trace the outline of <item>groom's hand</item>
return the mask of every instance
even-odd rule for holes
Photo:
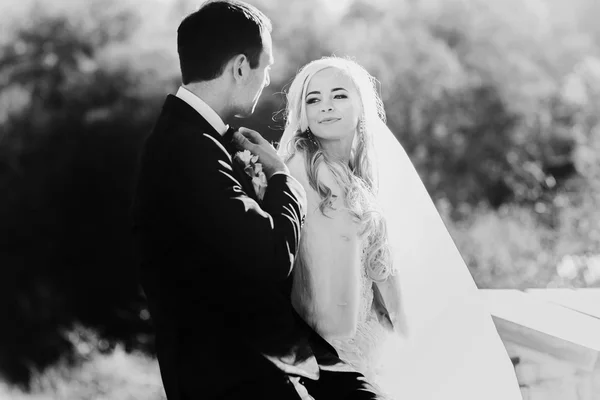
[[[243,127],[240,127],[237,132],[234,133],[233,140],[237,147],[244,150],[249,150],[252,154],[257,155],[268,180],[274,173],[284,173],[289,174],[288,168],[278,155],[274,147],[257,132]]]

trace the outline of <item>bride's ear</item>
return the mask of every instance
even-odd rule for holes
[[[243,54],[238,54],[240,55],[235,56],[230,63],[230,67],[229,67],[235,82],[240,83],[244,82],[249,75],[249,71],[250,67],[247,57]]]

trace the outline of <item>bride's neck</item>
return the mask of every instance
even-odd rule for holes
[[[346,165],[351,166],[351,142],[345,142],[340,140],[330,141],[325,140],[321,140],[321,146],[323,150],[327,157],[333,161],[336,161]]]

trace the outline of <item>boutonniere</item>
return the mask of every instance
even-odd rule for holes
[[[234,156],[234,160],[242,165],[245,172],[250,178],[255,191],[259,199],[262,200],[266,191],[267,185],[267,180],[262,168],[262,164],[257,162],[259,157],[251,154],[249,150],[238,151]]]

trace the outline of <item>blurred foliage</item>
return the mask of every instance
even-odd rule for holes
[[[86,357],[78,363],[76,369],[71,365],[60,363],[32,376],[30,390],[25,390],[0,382],[0,398],[15,400],[48,400],[52,399],[61,400],[98,399],[123,400],[166,400],[166,395],[163,388],[158,364],[155,358],[139,352],[126,352],[120,344],[109,354],[102,354],[95,351],[85,351]]]
[[[0,301],[3,319],[8,322],[0,332],[0,370],[11,381],[26,383],[32,370],[39,370],[63,357],[72,358],[74,347],[66,335],[77,321],[94,328],[105,338],[102,349],[107,351],[118,340],[124,341],[127,348],[152,348],[150,329],[143,298],[139,291],[131,251],[129,209],[137,151],[159,108],[160,80],[144,80],[143,66],[135,67],[129,59],[118,59],[119,48],[132,46],[127,41],[140,22],[132,11],[116,3],[96,2],[77,16],[49,11],[39,5],[32,9],[27,23],[17,27],[0,51],[0,101],[2,105],[0,147],[0,183],[3,195],[0,200],[2,275],[0,279]],[[152,93],[145,86],[151,86],[157,93]]]
[[[596,255],[600,253],[600,217],[597,206],[600,177],[600,29],[594,18],[600,7],[594,0],[509,0],[494,3],[486,0],[288,0],[251,0],[272,19],[276,66],[254,116],[240,122],[276,142],[284,126],[284,93],[298,69],[308,61],[331,54],[352,56],[378,78],[390,126],[411,157],[480,287],[597,286],[600,279]],[[153,351],[150,321],[138,286],[130,239],[129,205],[138,152],[159,111],[165,94],[176,90],[179,80],[175,43],[177,26],[182,17],[198,5],[190,0],[94,0],[80,4],[66,0],[49,4],[26,0],[9,0],[0,5],[0,260],[0,313],[5,322],[0,332],[0,373],[11,382],[27,386],[32,375],[57,362],[76,362],[81,355],[82,325],[99,335],[92,346],[103,352],[122,342],[126,350]]]

